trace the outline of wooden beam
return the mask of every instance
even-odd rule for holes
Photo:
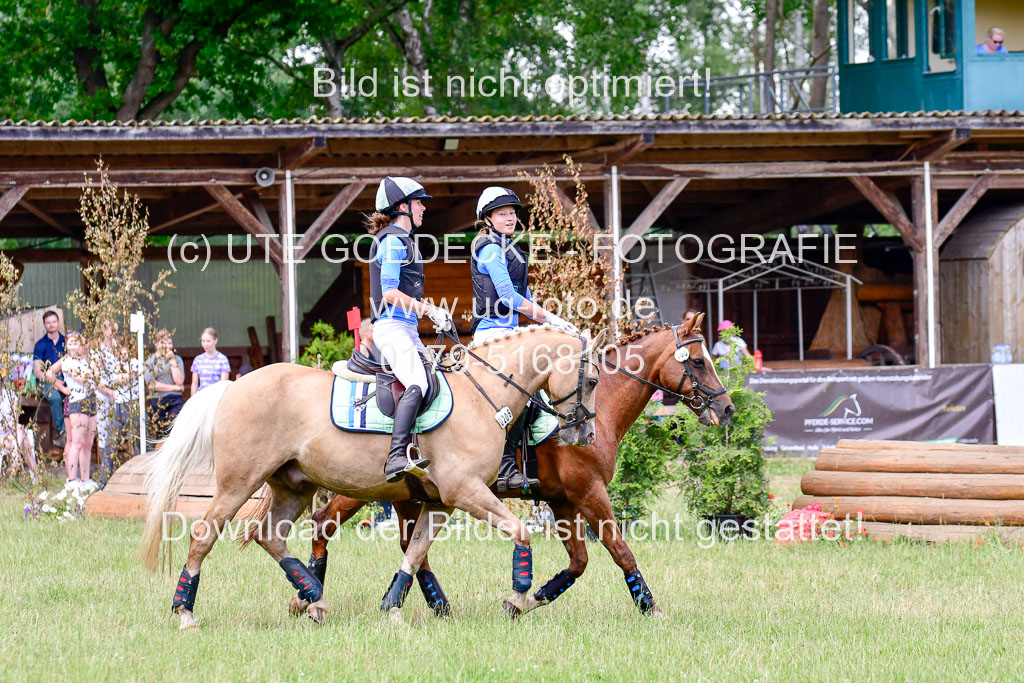
[[[963,194],[937,226],[934,237],[937,248],[941,246],[982,197],[995,182],[997,175],[992,174],[979,177]]]
[[[632,223],[622,236],[623,238],[630,235],[642,236],[654,223],[690,182],[689,178],[680,178],[671,181],[661,189],[652,201]]]
[[[569,197],[567,193],[560,187],[556,183],[555,186],[557,194],[564,208],[571,214],[575,212],[576,208],[575,200]],[[600,232],[601,228],[593,211],[588,204],[587,209],[589,224],[592,230],[596,232]]]
[[[13,207],[17,205],[28,191],[28,186],[13,186],[0,197],[0,222],[8,214]]]
[[[257,237],[266,236],[258,241],[265,244],[275,265],[280,266],[283,261],[281,244],[277,235],[268,229],[256,217],[252,215],[230,190],[221,185],[208,185],[204,188],[245,231]]]
[[[249,204],[253,214],[270,232],[277,232],[262,200],[255,190],[249,190],[244,193],[245,198]]]
[[[920,251],[924,249],[924,242],[922,237],[916,232],[914,223],[910,220],[894,192],[882,190],[868,176],[849,176],[850,181],[871,204],[878,210],[881,215],[899,231],[905,242],[915,250]]]
[[[436,235],[442,235],[448,233],[460,232],[472,227],[477,220],[477,198],[470,198],[446,209],[432,213],[428,211],[425,218],[425,225],[429,234]]]
[[[307,162],[314,157],[324,152],[327,148],[326,136],[322,135],[317,135],[295,146],[282,150],[279,154],[279,168],[283,170],[300,168]]]
[[[152,206],[149,213],[150,221],[150,234],[161,231],[210,211],[219,205],[205,189],[198,187],[176,193]],[[241,196],[242,191],[234,193],[236,197]]]
[[[29,212],[36,216],[45,223],[62,234],[76,240],[81,238],[71,229],[64,226],[49,214],[38,207],[34,204],[25,199],[21,199],[20,205]]]
[[[645,133],[635,137],[619,150],[615,151],[609,151],[605,156],[604,165],[609,166],[621,164],[646,150],[654,145],[655,137],[653,133]]]
[[[971,137],[971,130],[967,128],[958,128],[953,130],[942,132],[920,141],[914,143],[901,155],[900,160],[908,158],[919,161],[934,161],[969,141]]]
[[[321,237],[328,231],[356,197],[365,189],[367,182],[355,182],[344,187],[332,200],[308,228],[297,246],[297,260],[302,260],[316,244]]]

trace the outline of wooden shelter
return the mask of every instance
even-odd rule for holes
[[[831,223],[857,231],[864,223],[889,222],[898,229],[913,258],[915,283],[914,330],[918,360],[940,361],[934,292],[941,273],[937,250],[976,205],[1009,200],[1024,184],[1024,114],[1003,112],[845,115],[804,114],[725,117],[689,115],[318,120],[145,122],[5,121],[0,129],[0,237],[83,237],[77,213],[79,190],[101,156],[114,182],[139,194],[148,207],[153,235],[218,235],[245,232],[262,241],[254,254],[265,257],[282,282],[286,359],[294,350],[298,311],[294,310],[294,268],[298,259],[323,257],[325,234],[362,234],[362,214],[371,210],[377,181],[386,174],[416,176],[436,198],[430,205],[424,230],[436,235],[467,230],[473,222],[476,197],[485,186],[500,183],[528,192],[521,175],[571,155],[589,191],[593,223],[614,241],[643,234],[654,225],[705,239],[717,234],[767,233],[803,223]],[[16,255],[23,261],[84,259],[82,250],[23,249]],[[213,247],[212,258],[228,258],[225,247]],[[155,247],[149,257],[166,259],[166,249]]]
[[[1014,202],[979,213],[965,222],[950,239],[941,254],[941,297],[942,343],[949,357],[959,363],[989,363],[992,345],[1007,344],[1018,363],[1024,358],[1024,317],[1021,313],[1024,302],[1024,202]]]

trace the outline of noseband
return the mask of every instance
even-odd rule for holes
[[[588,340],[584,337],[579,337],[582,344],[577,387],[574,391],[559,399],[551,402],[551,406],[556,406],[575,396],[577,397],[576,405],[571,413],[560,414],[555,411],[565,422],[564,428],[581,426],[596,417],[596,412],[591,411],[584,406],[583,389],[585,363],[591,363],[600,373],[600,368],[591,360],[587,356],[586,352]]]
[[[683,365],[683,373],[677,388],[673,390],[656,383],[647,380],[622,368],[602,355],[602,362],[616,371],[620,372],[633,379],[675,397],[680,400],[685,402],[701,416],[710,408],[714,398],[727,392],[724,386],[718,390],[711,390],[698,381],[693,373],[691,363],[691,355],[687,345],[697,342],[702,343],[702,349],[705,342],[703,336],[697,335],[680,340],[678,334],[678,326],[671,326],[671,330],[673,334],[676,349],[673,357]],[[682,388],[687,378],[690,378],[693,396],[687,396],[682,393]],[[704,396],[698,395],[700,391]]]

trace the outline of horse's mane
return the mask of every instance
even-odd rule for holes
[[[605,350],[625,344],[637,341],[653,334],[671,329],[672,325],[664,324],[660,326],[648,328],[642,328],[619,338],[605,347]]]
[[[500,335],[479,343],[472,342],[465,348],[472,349],[477,349],[486,346],[495,342],[501,341],[527,333],[547,330],[554,331],[562,331],[548,324],[535,324],[527,326],[509,329]]]

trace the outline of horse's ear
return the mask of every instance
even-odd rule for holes
[[[705,313],[701,312],[694,316],[694,317],[691,321],[689,329],[685,330],[684,329],[684,333],[689,334],[696,332],[700,332],[702,329],[702,324],[705,317]]]
[[[579,336],[584,339],[591,340],[591,332],[589,328],[586,328],[581,332]]]
[[[608,336],[608,332],[607,328],[603,328],[594,340],[592,341],[591,348],[595,350],[602,348],[604,345]]]

